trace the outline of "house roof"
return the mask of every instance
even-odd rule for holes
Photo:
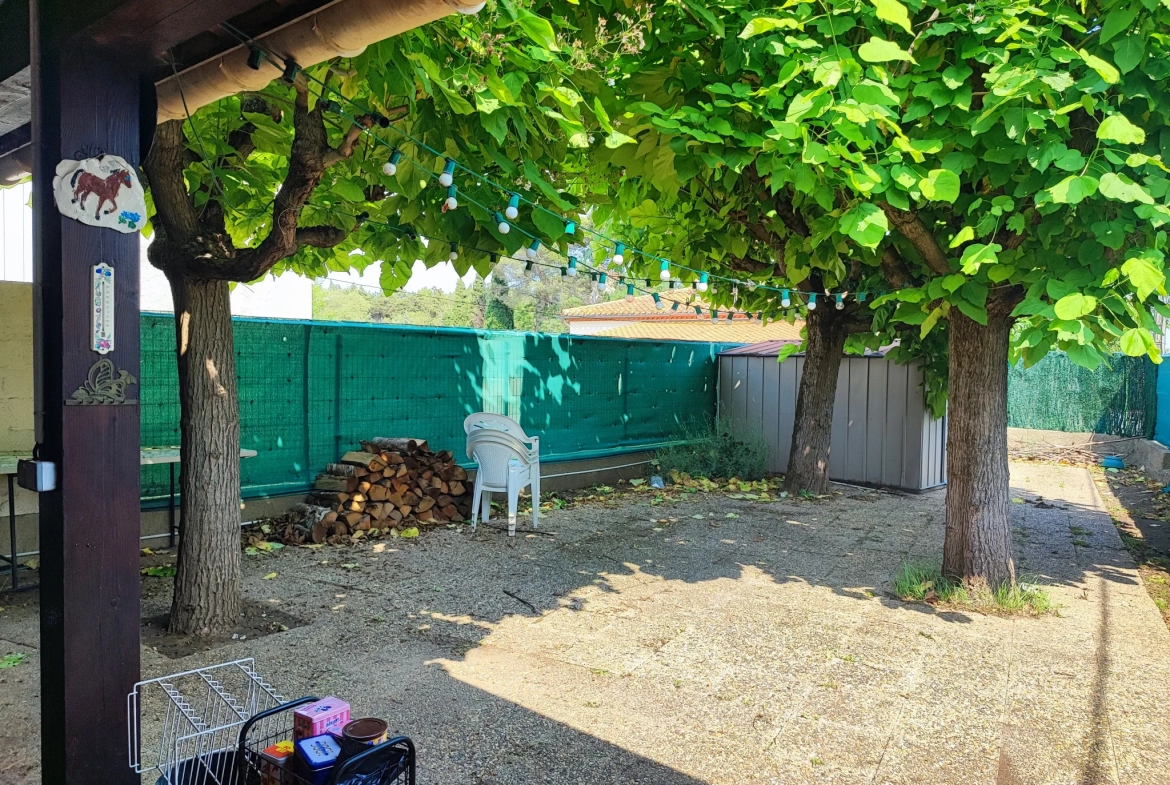
[[[728,324],[724,318],[715,324],[709,319],[694,319],[685,322],[675,321],[643,321],[637,324],[618,327],[596,333],[598,337],[657,340],[752,344],[768,341],[780,345],[786,343],[799,343],[802,324],[790,324],[786,322],[771,322],[764,324],[757,320],[734,320]]]
[[[692,307],[686,305],[692,293],[689,289],[660,292],[660,299],[668,304],[661,310],[657,309],[652,295],[642,295],[629,299],[616,299],[572,308],[564,309],[561,314],[564,319],[591,319],[620,317],[624,318],[685,319],[697,319]],[[671,311],[671,304],[678,301],[680,305],[678,311]],[[696,304],[707,308],[706,303],[697,300]]]
[[[658,293],[665,305],[663,309],[657,308],[652,295],[647,294],[627,299],[617,299],[563,310],[560,315],[567,321],[602,321],[609,320],[647,322],[709,322],[709,303],[697,298],[693,304],[689,304],[693,292],[688,288]],[[696,304],[705,311],[701,316],[696,314],[693,309]],[[794,332],[798,333],[804,322],[798,320]],[[721,317],[725,317],[728,309],[722,306],[719,311]],[[746,314],[742,309],[734,309],[735,315]],[[671,309],[674,302],[680,303],[677,310]],[[748,319],[744,316],[744,324]]]

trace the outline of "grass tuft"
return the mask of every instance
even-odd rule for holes
[[[1047,590],[1038,584],[1022,581],[1014,585],[1006,583],[991,591],[970,592],[960,583],[952,581],[943,576],[939,567],[927,562],[906,562],[892,580],[893,591],[902,601],[940,604],[990,613],[1041,615],[1057,612],[1057,607]]]

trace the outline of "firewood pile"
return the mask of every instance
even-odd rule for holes
[[[328,464],[325,473],[319,475],[305,503],[295,507],[283,537],[293,543],[338,543],[350,538],[390,536],[426,525],[465,521],[470,515],[472,485],[467,482],[467,472],[456,464],[450,451],[431,452],[426,440],[403,438],[376,438],[360,442],[362,450],[345,453],[337,463]]]

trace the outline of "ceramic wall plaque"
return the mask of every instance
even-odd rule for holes
[[[144,192],[133,166],[117,155],[101,155],[81,160],[63,160],[57,165],[53,185],[56,206],[61,214],[89,225],[110,228],[123,233],[132,233],[139,230],[146,218],[146,210]]]
[[[104,262],[92,267],[92,298],[91,303],[92,349],[102,355],[106,354],[114,350],[115,330],[115,273],[114,268]]]

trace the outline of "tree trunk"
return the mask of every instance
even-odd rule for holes
[[[943,573],[948,577],[961,580],[971,589],[988,589],[1016,580],[1012,556],[1006,426],[1008,351],[1012,320],[1007,309],[989,301],[987,326],[981,325],[953,309],[949,317],[949,409],[948,414],[946,522]]]
[[[169,631],[176,634],[205,635],[227,632],[237,623],[241,608],[240,483],[238,406],[229,282],[194,278],[178,272],[169,274],[176,318],[179,394],[181,409],[181,537]]]
[[[804,368],[799,385],[792,442],[784,488],[790,493],[805,491],[817,494],[827,493],[829,485],[828,470],[833,410],[841,360],[848,331],[849,318],[845,313],[824,306],[808,313],[806,324],[807,339]]]

